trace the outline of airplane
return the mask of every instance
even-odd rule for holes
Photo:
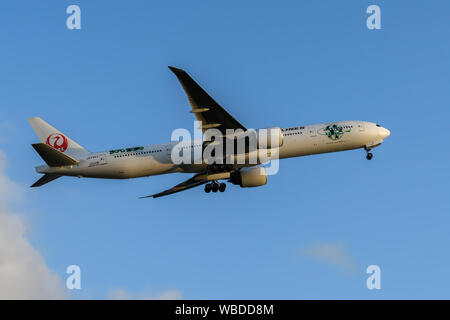
[[[267,171],[260,159],[255,163],[226,163],[202,161],[188,164],[172,162],[172,152],[178,152],[179,141],[173,141],[160,144],[122,148],[99,152],[90,152],[73,140],[40,118],[35,117],[27,119],[41,142],[31,145],[46,163],[35,168],[37,173],[44,175],[30,187],[39,187],[62,176],[117,179],[125,179],[181,172],[194,174],[193,176],[170,189],[141,198],[156,198],[179,192],[202,185],[206,193],[225,192],[226,182],[218,182],[224,180],[244,188],[262,186],[267,183]],[[273,148],[280,159],[363,148],[366,152],[366,159],[371,160],[373,155],[370,151],[381,144],[390,134],[389,130],[375,123],[364,121],[337,121],[337,122],[281,128],[273,127],[279,138]],[[191,110],[201,125],[202,132],[206,134],[207,130],[213,129],[227,136],[229,130],[235,130],[246,133],[251,131],[234,118],[192,79],[184,70],[169,66],[170,70],[174,73],[187,95]],[[205,141],[192,140],[180,147],[191,152],[205,149]],[[240,152],[248,154],[251,150],[245,149]],[[266,145],[265,149],[271,149],[272,145]]]

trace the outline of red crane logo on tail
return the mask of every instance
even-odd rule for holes
[[[68,141],[66,137],[63,134],[59,133],[54,133],[47,137],[46,144],[62,152],[64,152],[68,147]]]

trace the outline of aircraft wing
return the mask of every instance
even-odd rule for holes
[[[139,198],[148,198],[152,197],[155,198],[175,193],[183,191],[203,184],[207,182],[208,182],[208,180],[199,178],[200,173],[191,178],[169,189],[162,192],[147,196],[141,197]]]
[[[176,75],[184,90],[188,97],[189,102],[192,108],[191,112],[195,114],[197,120],[202,122],[202,128],[203,132],[208,129],[213,128],[217,128],[224,134],[226,133],[225,129],[241,129],[246,132],[246,128],[235,119],[207,93],[183,70],[169,66],[170,70]]]

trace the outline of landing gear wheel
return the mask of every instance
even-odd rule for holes
[[[218,190],[219,189],[219,185],[215,182],[213,184],[212,182],[211,188],[212,192],[216,193]]]
[[[224,183],[220,183],[219,187],[219,191],[222,192],[224,192],[226,188],[226,184]]]
[[[204,188],[204,190],[206,193],[210,193],[211,191],[211,184],[206,184]]]
[[[373,154],[369,152],[368,152],[366,156],[367,161],[368,160],[371,160],[373,158]]]

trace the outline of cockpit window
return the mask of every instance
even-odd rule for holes
[[[376,124],[377,127],[382,127],[378,124]]]

